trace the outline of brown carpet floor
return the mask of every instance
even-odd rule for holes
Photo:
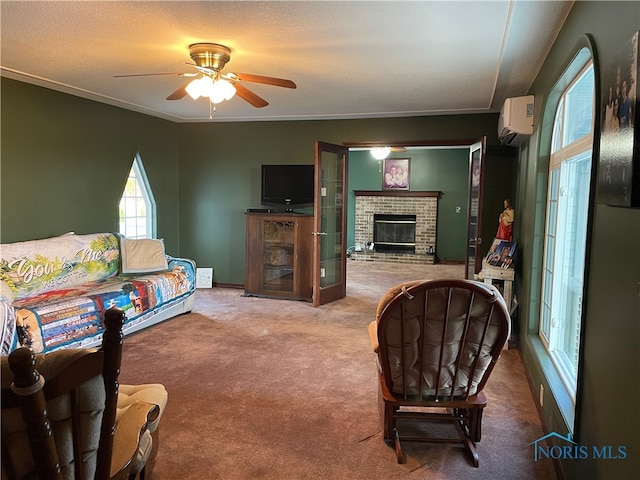
[[[125,338],[121,383],[164,383],[170,399],[161,422],[160,448],[153,480],[194,479],[457,479],[557,479],[550,460],[534,462],[531,442],[544,435],[517,349],[505,351],[485,389],[489,402],[484,415],[482,440],[479,444],[480,467],[474,469],[461,446],[404,443],[407,464],[397,465],[393,450],[383,442],[377,407],[377,382],[374,357],[367,334],[367,324],[374,318],[377,302],[387,289],[401,282],[414,279],[463,277],[463,267],[442,265],[430,266],[379,264],[349,261],[347,298],[316,309],[304,302],[245,297],[239,289],[217,288],[197,290],[194,311]]]

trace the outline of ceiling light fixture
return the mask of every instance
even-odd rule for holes
[[[189,83],[185,89],[188,94],[195,100],[202,96],[203,97],[208,97],[213,104],[220,103],[225,100],[230,100],[236,94],[236,87],[230,82],[223,79],[219,79],[215,80],[208,75],[204,75],[200,78],[196,79]]]
[[[385,160],[391,151],[391,148],[389,147],[375,147],[370,150],[371,155],[376,159],[379,160]]]

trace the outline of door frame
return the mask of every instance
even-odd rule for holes
[[[486,143],[486,136],[484,136],[469,147],[469,180],[467,216],[467,242],[465,260],[465,279],[474,279],[481,269],[483,256],[481,252],[483,243],[482,233],[483,217],[482,213],[484,192],[484,170],[487,152]],[[475,218],[475,228],[472,228],[474,216],[472,214],[473,207],[474,189],[476,186],[478,199],[477,208],[478,212]],[[477,185],[474,185],[474,160],[477,160],[477,170],[478,176]],[[473,250],[473,268],[471,268],[470,254]],[[477,158],[474,158],[474,152],[480,152]]]
[[[428,140],[398,141],[391,141],[387,142],[381,141],[359,142],[343,142],[344,146],[350,149],[362,149],[378,147],[445,147],[467,147],[471,156],[471,148],[478,143],[484,141],[485,147],[483,151],[484,154],[483,161],[486,157],[486,136],[483,137],[470,139]],[[467,215],[467,228],[465,238],[465,274],[467,269],[467,261],[469,217],[469,212]],[[470,187],[467,193],[467,204],[470,199]],[[482,177],[481,192],[484,180]],[[471,162],[469,162],[469,170],[471,167]],[[471,180],[469,177],[469,185],[471,185]]]

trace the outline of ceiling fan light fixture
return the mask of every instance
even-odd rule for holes
[[[185,87],[185,90],[190,97],[194,100],[198,99],[200,96],[199,79],[196,79],[192,81]]]
[[[211,78],[206,76],[191,81],[185,89],[191,98],[195,100],[202,96],[209,97],[208,93],[210,88],[210,84],[213,82]]]
[[[391,147],[375,147],[370,150],[371,155],[377,160],[382,160],[386,159],[391,151]]]
[[[236,94],[236,88],[232,83],[224,79],[214,80],[210,76],[206,75],[194,80],[188,84],[185,90],[190,97],[195,100],[201,97],[208,97],[212,103],[220,103],[225,100],[230,100]]]
[[[236,94],[236,89],[234,85],[226,80],[222,79],[214,81],[211,87],[208,95],[212,103],[220,103],[225,100],[230,100]]]

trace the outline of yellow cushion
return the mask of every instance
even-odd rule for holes
[[[138,401],[141,401],[157,405],[160,409],[158,417],[153,421],[149,423],[148,428],[149,432],[154,432],[157,428],[167,403],[168,398],[168,394],[164,386],[160,384],[143,384],[139,385],[120,385],[119,390],[117,404],[117,413],[116,415],[117,421],[130,405]]]

